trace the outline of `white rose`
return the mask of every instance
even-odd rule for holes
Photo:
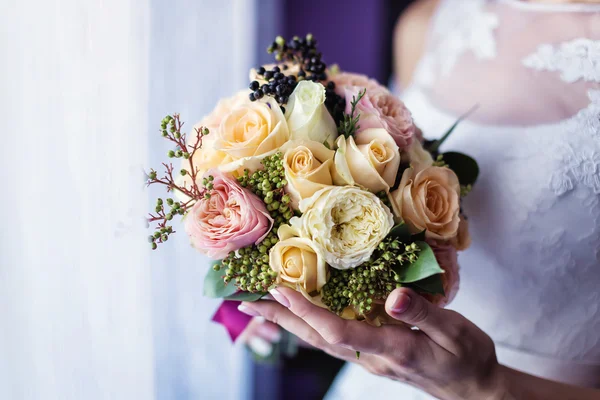
[[[354,137],[347,138],[340,136],[337,141],[337,149],[335,157],[335,167],[334,182],[338,185],[360,185],[375,193],[383,191],[388,192],[395,182],[401,158],[396,143],[386,130],[381,128],[365,129]]]
[[[387,235],[394,224],[393,215],[377,196],[365,190],[351,186],[338,187],[334,186],[319,190],[311,197],[300,202],[300,210],[304,215],[291,219],[290,224],[297,229],[301,236],[311,240],[314,244],[324,255],[327,262],[331,267],[342,270],[356,267],[369,260],[374,250]]]
[[[316,141],[320,143],[326,143],[332,147],[337,136],[337,128],[335,122],[325,106],[325,88],[322,84],[309,81],[300,81],[289,98],[286,108],[286,117],[292,140],[297,139],[306,139]]]

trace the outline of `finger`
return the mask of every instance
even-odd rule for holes
[[[260,317],[262,319],[256,328],[256,334],[262,338],[272,343],[279,343],[281,340],[281,328],[277,325],[271,322],[265,320],[264,318]]]
[[[447,310],[442,309],[434,305],[410,289],[406,288],[401,288],[393,291],[388,297],[386,301],[386,312],[393,318],[418,328],[432,340],[450,352],[455,353],[459,347],[457,341],[463,334],[467,328],[466,320],[460,314]]]
[[[251,303],[242,303],[239,311],[262,315],[267,320],[279,325],[314,347],[318,348],[335,357],[352,362],[357,362],[356,352],[344,348],[333,346],[328,343],[312,328],[309,325],[286,308],[275,302],[269,301],[260,301]],[[360,361],[366,361],[369,357],[363,357],[361,354]]]
[[[302,294],[287,288],[281,287],[270,291],[274,298],[284,306],[288,306],[291,311],[318,332],[323,339],[330,344],[347,348],[357,351],[378,355],[384,354],[390,350],[391,346],[397,344],[400,337],[407,343],[413,343],[415,339],[414,335],[409,329],[398,327],[394,329],[383,329],[393,327],[385,327],[379,328],[371,326],[365,323],[353,320],[345,320],[328,310],[315,306],[305,298]]]

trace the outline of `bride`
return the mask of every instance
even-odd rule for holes
[[[477,103],[480,109],[458,128],[444,146],[472,154],[482,167],[479,182],[464,204],[474,244],[461,257],[461,289],[450,310],[438,309],[408,289],[396,289],[388,299],[386,309],[391,316],[420,329],[414,330],[397,326],[372,327],[355,321],[345,321],[327,311],[310,305],[300,294],[280,287],[272,293],[277,302],[244,303],[246,312],[272,320],[323,351],[352,362],[335,382],[328,399],[398,398],[403,399],[514,399],[599,399],[600,389],[600,0],[531,0],[421,0],[402,19],[398,33],[400,81],[413,80],[402,94],[417,124],[430,139],[447,129],[460,115]],[[423,52],[413,77],[412,60]]]

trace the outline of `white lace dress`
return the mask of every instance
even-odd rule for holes
[[[532,374],[574,384],[600,387],[600,4],[565,4],[555,5],[505,0],[447,0],[442,2],[432,25],[429,49],[418,69],[416,83],[402,95],[417,122],[429,138],[439,136],[462,114],[477,103],[480,109],[453,133],[444,148],[463,151],[475,157],[481,166],[480,179],[465,203],[465,210],[469,217],[473,246],[461,255],[461,289],[451,307],[466,316],[495,340],[500,363]],[[402,384],[374,376],[354,365],[349,365],[336,380],[326,399],[363,399],[376,394],[377,398],[430,399],[428,395]]]

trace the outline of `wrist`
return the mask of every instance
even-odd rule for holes
[[[507,368],[500,364],[496,363],[489,373],[477,382],[474,394],[471,398],[481,400],[510,400],[515,398],[510,395],[507,373]]]

